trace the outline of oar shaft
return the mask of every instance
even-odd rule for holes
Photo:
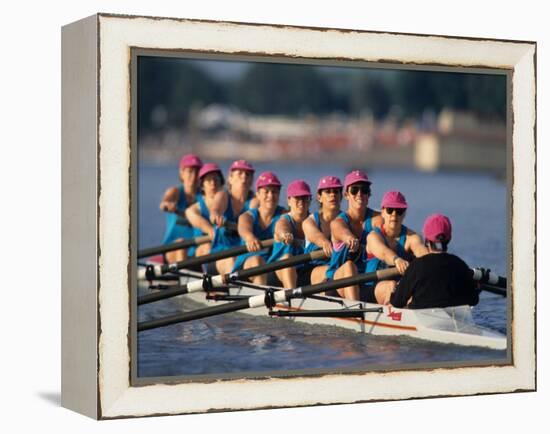
[[[154,247],[143,249],[138,252],[138,258],[148,257],[164,253],[171,251],[183,249],[193,246],[203,244],[211,241],[211,238],[207,235],[203,235],[205,236],[201,236],[172,243]]]
[[[486,284],[481,284],[479,288],[480,291],[484,291],[489,292],[493,294],[499,295],[503,297],[507,297],[507,293],[506,289],[501,288]]]
[[[151,293],[138,297],[137,302],[138,305],[142,305],[169,298],[188,293],[187,285],[182,285],[180,286],[176,286],[169,289],[159,291]]]
[[[208,255],[191,258],[177,263],[177,269],[190,268],[195,266],[213,262],[223,259],[236,256],[247,252],[247,246],[238,246],[214,253]],[[273,239],[261,241],[262,249],[268,248],[272,246],[274,241]]]
[[[164,253],[171,251],[183,249],[194,246],[207,243],[211,241],[211,237],[207,235],[196,237],[172,243],[154,247],[143,249],[138,252],[138,258],[142,258]],[[231,230],[237,230],[237,224],[230,222],[226,222],[223,226]]]
[[[248,299],[244,299],[229,303],[217,305],[209,308],[192,311],[159,319],[142,322],[138,324],[138,331],[144,331],[183,322],[204,318],[203,311],[208,310],[209,314],[206,316],[214,316],[248,308]]]
[[[310,253],[290,257],[287,259],[281,260],[244,270],[240,270],[229,274],[229,281],[240,280],[259,275],[264,274],[269,272],[302,264],[314,260],[321,259],[326,257],[322,250],[317,250]]]

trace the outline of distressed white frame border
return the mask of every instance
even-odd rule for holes
[[[99,356],[99,380],[100,418],[200,412],[218,409],[245,409],[380,400],[531,390],[535,388],[535,138],[535,43],[529,43],[302,28],[290,27],[99,15],[99,94],[100,98],[99,131],[99,248],[99,313],[100,317]],[[292,379],[242,380],[130,387],[130,358],[128,342],[129,316],[128,266],[129,262],[129,183],[127,175],[130,167],[129,115],[130,98],[130,47],[176,50],[246,53],[325,59],[348,59],[374,62],[384,60],[404,63],[506,68],[513,69],[513,229],[513,260],[511,281],[516,292],[512,311],[513,366],[449,369],[309,377]]]

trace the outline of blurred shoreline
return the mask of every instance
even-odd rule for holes
[[[352,167],[409,168],[427,172],[445,170],[478,171],[488,172],[501,179],[506,179],[506,126],[504,122],[480,120],[470,114],[444,110],[438,115],[428,112],[420,119],[399,121],[391,116],[383,121],[377,121],[372,116],[350,117],[342,115],[316,116],[309,115],[302,118],[264,115],[248,115],[226,106],[214,105],[195,112],[187,128],[183,129],[169,128],[139,137],[139,157],[142,162],[163,164],[178,161],[182,154],[195,151],[205,160],[223,161],[244,158],[254,162],[302,162],[306,164],[331,163],[336,157],[340,164]]]

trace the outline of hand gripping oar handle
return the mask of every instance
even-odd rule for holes
[[[237,311],[262,306],[273,307],[273,304],[290,300],[292,298],[300,298],[310,296],[322,292],[363,283],[396,277],[400,274],[395,267],[386,269],[318,284],[305,286],[300,288],[281,290],[270,294],[268,293],[229,303],[175,315],[159,319],[142,322],[138,324],[138,331],[143,331],[170,325]]]
[[[173,288],[169,290],[148,294],[138,297],[138,305],[146,304],[184,294],[206,290],[213,288],[222,286],[230,282],[267,273],[276,270],[286,268],[312,260],[320,259],[325,257],[323,250],[318,250],[310,253],[291,257],[283,260],[236,272],[223,275],[211,276],[205,276],[201,279],[196,280],[180,287]],[[262,246],[264,243],[271,245],[273,240],[262,241]]]

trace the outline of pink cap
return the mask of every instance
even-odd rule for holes
[[[236,170],[243,170],[247,171],[254,172],[255,170],[251,164],[242,158],[241,160],[237,160],[232,163],[229,169],[229,171]]]
[[[346,189],[351,185],[357,183],[361,182],[371,184],[366,173],[360,170],[354,170],[346,175],[344,182],[344,185]]]
[[[220,168],[217,164],[213,163],[205,163],[202,167],[199,172],[199,178],[201,179],[208,174],[214,172],[218,172],[221,178],[223,184],[224,180],[222,172]]]
[[[200,158],[195,154],[188,154],[183,156],[180,160],[180,162],[179,167],[182,169],[188,167],[195,167],[200,168],[204,165],[203,164]]]
[[[262,187],[273,186],[281,187],[281,183],[277,177],[274,173],[270,171],[266,171],[266,172],[261,173],[256,181],[256,190],[257,190]]]
[[[343,188],[343,186],[339,178],[334,176],[326,176],[322,178],[321,178],[318,184],[317,188],[318,192],[320,190],[332,188]]]
[[[451,240],[452,232],[452,227],[449,218],[441,214],[434,214],[427,217],[423,227],[423,231],[425,239],[433,242],[437,242],[441,241],[448,242]]]
[[[295,180],[290,183],[287,188],[287,197],[312,196],[311,195],[311,191],[309,185],[305,181],[301,180]]]
[[[397,191],[391,191],[384,194],[381,204],[381,208],[407,208],[408,206],[405,198],[401,192]]]

